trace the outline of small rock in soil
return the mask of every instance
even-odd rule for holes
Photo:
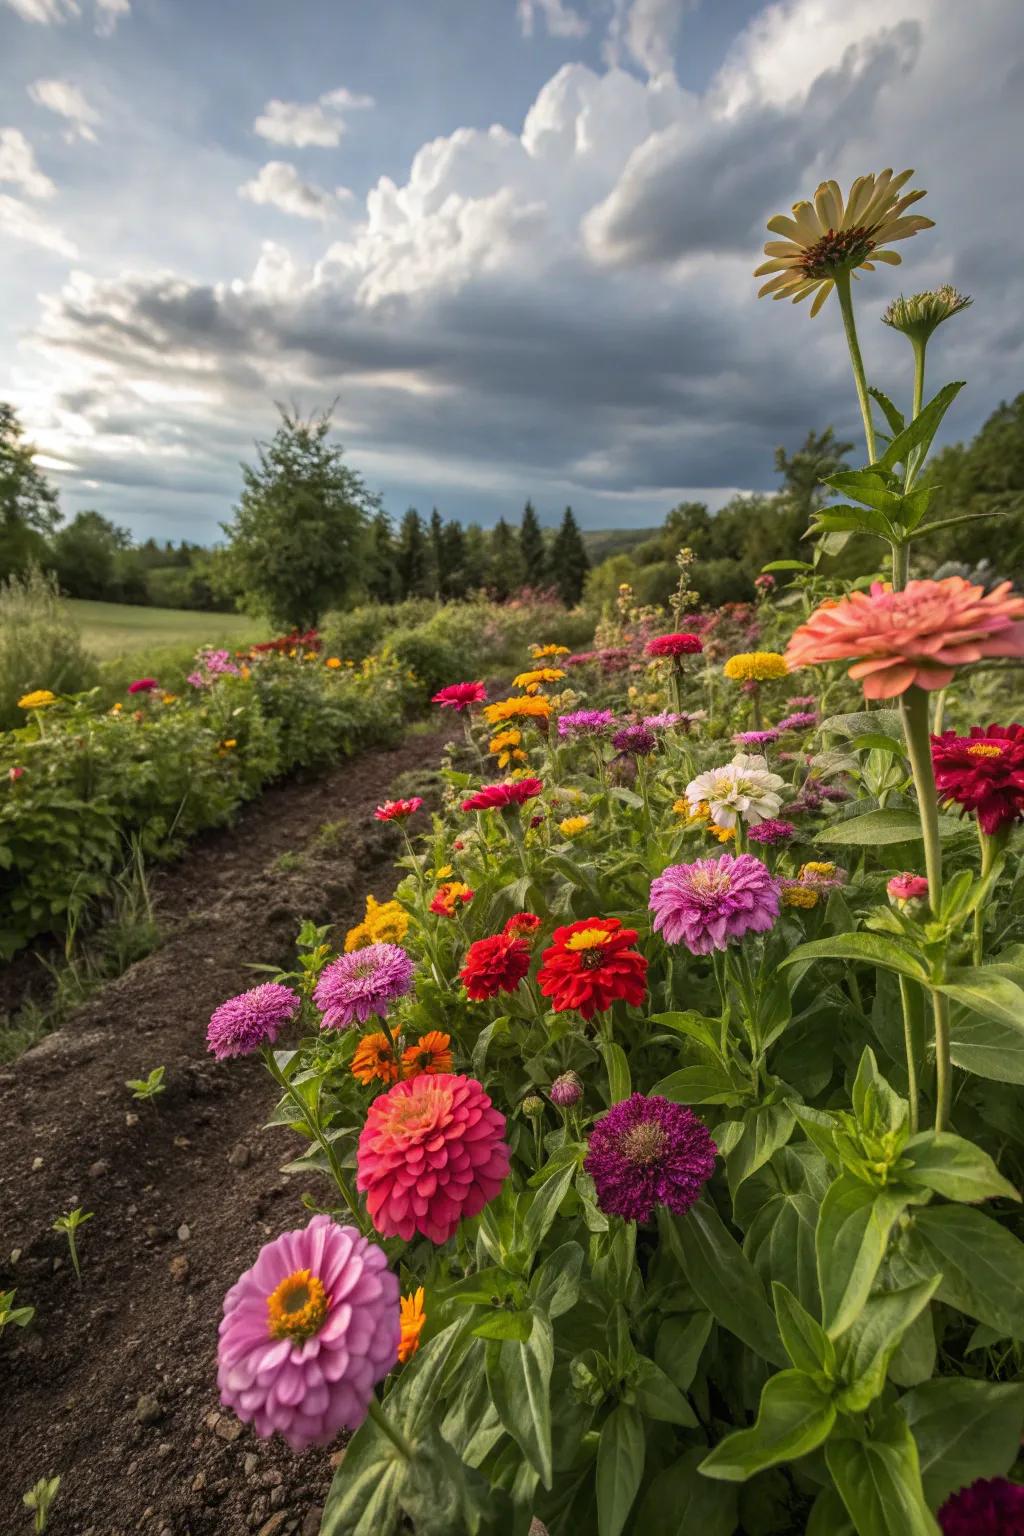
[[[287,1512],[279,1510],[274,1514],[259,1528],[258,1536],[276,1536],[289,1517]]]
[[[194,1477],[191,1486],[193,1492],[201,1492],[206,1486],[206,1473],[200,1470]]]
[[[177,1236],[180,1242],[186,1242],[190,1240],[191,1234],[189,1226],[183,1222],[177,1229]]]
[[[260,1486],[268,1488],[278,1487],[283,1481],[282,1473],[274,1468],[269,1468],[260,1474],[259,1481]]]
[[[172,1257],[169,1263],[169,1270],[173,1281],[177,1284],[183,1284],[188,1278],[190,1271],[189,1259],[186,1255],[180,1254]]]
[[[110,1170],[110,1165],[108,1161],[101,1159],[91,1164],[88,1170],[88,1174],[89,1178],[94,1180],[106,1176]]]
[[[253,1475],[258,1465],[258,1457],[251,1453],[247,1453],[244,1459],[243,1467],[244,1475],[248,1477]]]
[[[250,1148],[243,1143],[237,1143],[229,1155],[228,1161],[231,1166],[238,1169],[242,1169],[248,1166],[251,1160]]]
[[[139,1124],[139,1114],[129,1111],[125,1113],[125,1123],[127,1128],[132,1128]]]
[[[173,1447],[170,1443],[165,1442],[158,1444],[157,1451],[158,1458],[165,1459],[172,1454]]]
[[[38,1171],[42,1169],[44,1165],[44,1161],[42,1157],[38,1156],[33,1160],[32,1167],[32,1171]]]
[[[150,1393],[145,1393],[139,1396],[134,1413],[135,1421],[140,1424],[149,1425],[157,1423],[164,1417],[164,1410],[154,1395]]]
[[[240,1421],[226,1416],[219,1419],[214,1432],[221,1438],[229,1442],[235,1441],[242,1432],[243,1426]]]

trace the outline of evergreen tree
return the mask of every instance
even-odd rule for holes
[[[468,589],[465,568],[465,537],[460,523],[456,520],[449,520],[444,525],[440,541],[441,595],[447,600],[464,598]]]
[[[523,582],[523,573],[518,539],[515,531],[503,518],[499,518],[491,533],[489,544],[488,585],[497,601],[505,601],[512,593],[520,588]]]
[[[421,518],[416,508],[409,508],[403,518],[399,534],[396,561],[399,577],[401,599],[427,595],[430,591],[430,565],[428,545]]]
[[[467,593],[481,591],[487,586],[489,571],[488,543],[483,528],[478,523],[469,523],[463,531],[463,548],[462,563],[465,589]]]
[[[533,503],[528,500],[525,505],[519,532],[519,550],[524,582],[534,588],[543,588],[547,579],[547,554],[543,533]]]
[[[316,625],[328,607],[341,602],[361,581],[366,527],[379,506],[357,473],[345,464],[342,449],[330,442],[331,422],[330,411],[305,419],[280,407],[281,422],[271,442],[257,444],[257,465],[243,465],[243,491],[231,522],[223,525],[237,588],[280,626],[307,629]]]
[[[401,595],[401,584],[396,561],[396,549],[390,519],[382,509],[374,517],[370,527],[366,582],[368,595],[375,601],[386,604],[398,601]]]
[[[430,592],[436,598],[444,597],[444,561],[443,538],[443,521],[436,506],[431,513],[428,532],[429,546],[430,576],[431,581]]]
[[[15,410],[8,404],[0,402],[0,578],[26,570],[31,564],[45,562],[47,555],[46,539],[54,532],[61,518],[57,495],[34,460],[35,449],[26,440]]]
[[[571,508],[567,507],[554,541],[551,553],[551,569],[553,581],[561,600],[567,608],[574,607],[582,598],[586,577],[590,564],[580,530]]]

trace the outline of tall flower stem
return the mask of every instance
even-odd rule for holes
[[[916,1135],[919,1128],[919,1094],[917,1064],[912,1021],[913,1015],[910,987],[910,983],[906,977],[900,975],[899,980],[903,1020],[905,1050],[908,1081],[909,1121],[910,1135]]]
[[[938,820],[938,804],[930,748],[927,693],[913,684],[900,698],[900,707],[903,726],[918,802],[918,811],[922,829],[929,900],[932,913],[937,916],[941,908],[942,884],[942,861]],[[933,1012],[936,1064],[936,1100],[935,1131],[942,1131],[948,1126],[951,1103],[951,1074],[948,1000],[933,987],[931,991]]]
[[[375,1396],[370,1398],[369,1411],[369,1416],[396,1449],[404,1460],[411,1461],[415,1454],[413,1446],[398,1429],[387,1415]]]
[[[851,290],[851,276],[849,272],[842,272],[835,275],[835,287],[840,306],[864,429],[868,461],[873,464],[877,457],[876,441],[865,371],[856,329]]]
[[[311,1138],[317,1143],[327,1160],[332,1175],[342,1197],[349,1210],[358,1229],[366,1235],[367,1223],[352,1193],[334,1147],[321,1126],[318,1115],[309,1108],[278,1065],[272,1050],[268,1046],[263,1053],[267,1067],[286,1095],[294,1104],[298,1113],[297,1117],[307,1128]]]
[[[1001,848],[1000,838],[984,834],[979,824],[978,831],[981,857],[980,874],[982,881],[988,876]],[[973,915],[973,962],[976,967],[982,965],[984,954],[984,904],[979,904]]]

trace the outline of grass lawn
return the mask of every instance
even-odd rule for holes
[[[84,643],[95,656],[104,661],[170,647],[187,647],[193,649],[204,644],[221,645],[232,649],[266,637],[267,630],[264,624],[245,615],[147,607],[87,600],[68,600],[67,605],[81,629]]]

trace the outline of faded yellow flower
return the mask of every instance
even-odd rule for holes
[[[796,881],[783,881],[781,885],[781,900],[783,905],[793,907],[805,909],[811,909],[817,906],[820,898],[818,891],[802,885]]]

